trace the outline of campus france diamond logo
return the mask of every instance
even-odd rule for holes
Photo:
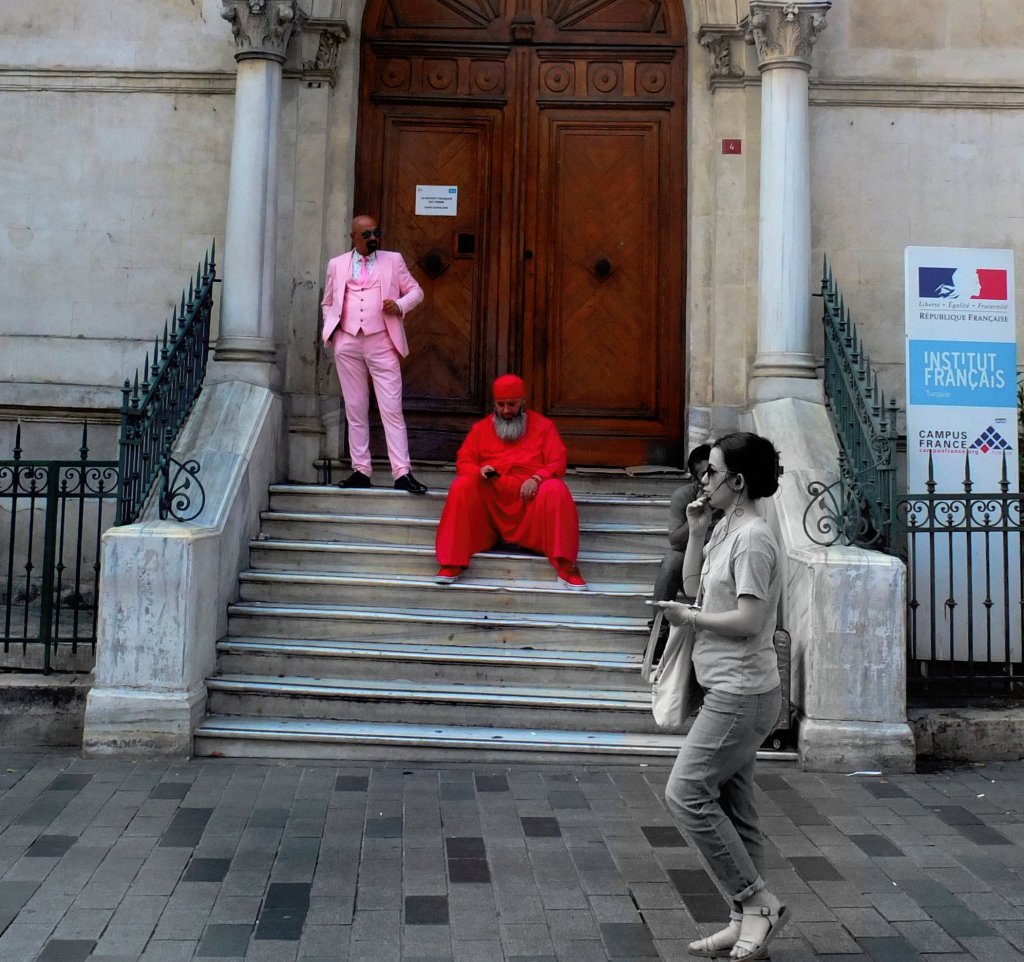
[[[993,426],[989,426],[970,446],[970,450],[976,450],[986,454],[990,451],[1001,451],[1010,450],[1011,446],[995,429]]]
[[[919,267],[919,297],[926,298],[1004,301],[1008,299],[1008,288],[1007,271],[1000,269],[978,268],[974,270],[949,267]]]

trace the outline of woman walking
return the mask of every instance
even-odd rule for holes
[[[780,680],[773,640],[782,579],[779,547],[767,523],[759,516],[755,503],[778,490],[779,457],[771,442],[755,434],[743,432],[727,435],[713,445],[703,481],[703,495],[686,508],[690,534],[683,565],[683,592],[697,597],[697,606],[660,601],[671,624],[693,623],[696,639],[692,656],[697,678],[707,694],[679,753],[666,788],[667,805],[707,864],[721,891],[732,904],[728,926],[689,945],[690,954],[711,958],[728,958],[738,962],[767,958],[767,948],[789,918],[787,908],[768,890],[762,875],[763,843],[754,802],[755,753],[777,722],[781,705]],[[706,548],[704,536],[714,511],[724,512]]]

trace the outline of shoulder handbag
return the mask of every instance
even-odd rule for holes
[[[672,626],[660,660],[654,665],[653,660],[665,611],[659,609],[655,615],[644,658],[641,674],[642,679],[651,685],[652,711],[657,727],[670,732],[681,732],[691,716],[697,712],[703,698],[703,690],[697,680],[692,660],[695,632],[692,625]]]

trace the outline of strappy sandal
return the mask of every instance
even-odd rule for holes
[[[730,910],[730,921],[728,926],[704,938],[691,942],[688,946],[689,954],[705,958],[727,958],[740,935],[742,919],[742,913]]]
[[[730,955],[730,962],[750,962],[767,958],[767,950],[769,945],[777,936],[789,919],[790,914],[787,906],[779,903],[775,911],[769,905],[744,907],[740,935],[733,948],[734,954]],[[766,923],[768,927],[759,938],[743,934],[757,927],[760,934],[761,926]]]

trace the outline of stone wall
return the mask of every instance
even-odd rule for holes
[[[1019,190],[1020,144],[1024,142],[1024,6],[1016,0],[939,0],[925,4],[910,0],[859,0],[834,5],[816,50],[811,95],[813,242],[817,258],[826,252],[887,391],[903,404],[903,251],[906,246],[1019,248],[1024,237],[1024,194]],[[1024,285],[1017,283],[1017,324],[1024,324]]]
[[[0,306],[0,421],[24,410],[115,411],[121,379],[134,370],[212,237],[223,238],[233,116],[234,46],[218,0],[159,0],[127,5],[120,0],[37,0],[7,13],[0,46],[0,148],[5,177],[0,185],[0,266],[14,283]],[[834,4],[813,56],[810,98],[814,259],[827,251],[872,354],[898,397],[902,379],[902,249],[908,244],[1012,246],[1019,240],[1024,201],[1012,181],[1024,128],[1021,42],[1024,8],[1015,0],[934,0],[859,0]],[[754,53],[742,37],[743,0],[682,0],[690,33],[687,148],[688,206],[686,369],[691,439],[730,427],[748,403],[748,373],[756,351],[760,82]],[[330,79],[310,79],[302,69],[316,55],[316,36],[302,35],[291,45],[283,89],[278,243],[277,322],[295,477],[319,450],[325,418],[338,410],[337,388],[317,338],[317,304],[326,260],[347,246],[355,147],[362,2],[306,0],[300,5],[316,17],[344,17],[351,31]],[[723,154],[723,139],[742,140],[742,154]]]

